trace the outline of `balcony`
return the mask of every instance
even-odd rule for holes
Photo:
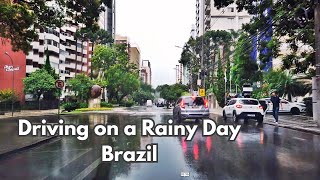
[[[206,5],[205,11],[205,15],[210,15],[211,13],[211,8],[209,4],[207,7]]]
[[[210,26],[211,20],[210,16],[209,18],[208,16],[205,20],[205,24]]]

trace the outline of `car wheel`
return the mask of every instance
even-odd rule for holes
[[[226,120],[227,120],[227,117],[224,110],[223,113],[223,119]]]
[[[233,114],[233,120],[234,122],[238,122],[239,119],[235,112]]]
[[[300,114],[300,110],[297,108],[295,107],[291,109],[291,114],[294,115],[299,115]]]

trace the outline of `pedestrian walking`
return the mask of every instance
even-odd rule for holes
[[[280,103],[280,99],[278,95],[277,91],[273,91],[275,92],[272,92],[271,101],[273,105],[273,116],[275,120],[274,121],[277,125],[278,123],[278,119],[279,109]]]

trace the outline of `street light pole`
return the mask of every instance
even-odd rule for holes
[[[12,67],[12,92],[11,103],[11,107],[12,115],[13,117],[14,108],[14,104],[13,106],[14,102],[14,66],[13,61],[11,57],[8,53],[9,52],[5,52],[5,55],[7,55],[11,61]]]

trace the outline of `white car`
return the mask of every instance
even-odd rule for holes
[[[306,105],[302,103],[292,102],[290,102],[284,99],[280,98],[279,112],[282,113],[290,113],[294,115],[299,115],[301,112],[305,112],[306,109]],[[264,100],[268,103],[268,107],[267,111],[268,113],[272,113],[273,105],[270,99],[271,98],[264,98],[260,100]]]
[[[223,116],[225,120],[229,117],[232,117],[234,122],[236,122],[240,119],[247,119],[251,118],[256,119],[260,124],[261,122],[262,124],[265,113],[262,106],[257,99],[249,98],[234,98],[229,101],[227,105],[223,108]]]
[[[148,107],[152,107],[153,105],[152,100],[147,100],[146,105]]]

